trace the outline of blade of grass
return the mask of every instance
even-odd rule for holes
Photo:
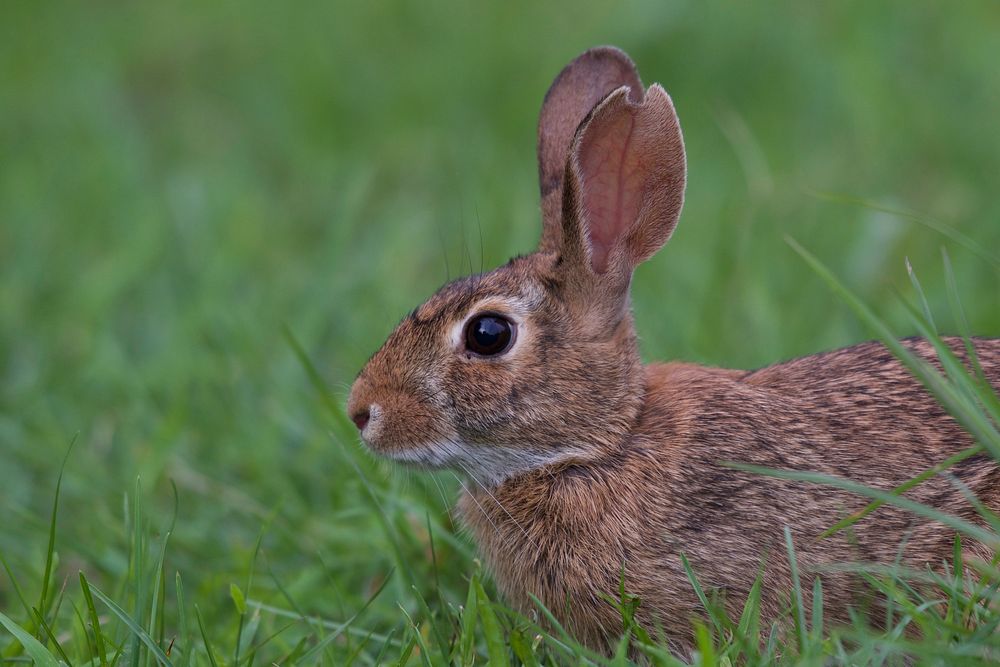
[[[274,515],[260,528],[252,554],[247,577],[246,590],[246,596],[251,595],[254,574],[257,560],[264,536]],[[237,603],[237,607],[240,617],[235,646],[234,664],[238,665],[240,662],[240,655],[244,643],[242,639],[246,612],[245,602],[241,605]],[[242,590],[240,592],[241,599],[243,597]],[[235,590],[239,591],[238,586]]]
[[[150,607],[150,618],[148,626],[148,633],[150,637],[159,636],[157,632],[158,619],[162,620],[162,616],[159,615],[162,604],[161,589],[163,585],[164,572],[163,572],[166,548],[170,537],[170,531],[164,534],[160,551],[154,571],[155,576],[152,601]],[[160,637],[157,641],[158,645],[162,642]],[[147,654],[146,659],[147,665],[149,660],[149,656]]]
[[[145,562],[144,554],[145,544],[142,522],[141,481],[137,476],[135,484],[132,504],[131,549],[131,564],[132,586],[135,596],[133,609],[134,617],[134,622],[141,626],[146,605],[145,594],[145,582],[143,574]],[[138,667],[141,655],[141,641],[138,634],[133,633],[131,638],[129,655],[131,667]]]
[[[248,599],[247,604],[266,612],[282,618],[292,619],[298,622],[304,622],[308,624],[320,624],[326,629],[335,631],[339,630],[342,624],[320,618],[316,616],[312,616],[304,618],[295,612],[286,609],[263,603],[257,600]],[[365,637],[369,634],[367,631],[355,628],[347,628],[346,631],[361,637]],[[382,635],[373,635],[373,638],[379,641],[387,641],[387,637]]]
[[[502,636],[500,623],[488,597],[477,576],[473,581],[476,591],[477,603],[479,615],[487,645],[490,664],[499,667],[509,666],[509,660],[505,642]]]
[[[91,626],[94,634],[97,651],[98,656],[100,660],[101,667],[107,667],[108,664],[106,646],[103,634],[101,628],[100,619],[95,607],[89,584],[83,572],[79,571],[79,577],[80,583],[88,613]]]
[[[362,482],[367,497],[376,511],[376,515],[391,546],[396,560],[396,565],[404,574],[407,582],[412,586],[416,586],[417,580],[404,553],[396,531],[388,514],[384,509],[378,499],[373,486],[353,457],[347,456],[348,461]]]
[[[373,664],[378,665],[383,665],[383,660],[389,648],[393,643],[395,639],[395,635],[398,630],[398,627],[394,627],[389,633],[383,642],[382,647],[379,652],[375,657]],[[368,637],[372,637],[370,633]]]
[[[240,640],[240,642],[237,646],[237,655],[245,655],[250,648],[258,630],[262,617],[259,609],[253,613],[245,624]],[[254,651],[247,656],[249,664],[252,664],[254,657]],[[237,661],[233,664],[239,664]]]
[[[308,376],[316,391],[320,394],[321,400],[341,431],[342,441],[331,434],[335,442],[341,445],[346,441],[355,438],[356,430],[340,406],[332,400],[321,377],[301,345],[294,336],[287,325],[284,330],[286,339]],[[388,540],[392,547],[397,567],[404,573],[406,582],[411,586],[417,586],[418,582],[401,547],[398,535],[388,515],[378,500],[371,483],[353,456],[348,452],[346,447],[342,447],[345,457],[360,479]]]
[[[48,608],[47,603],[53,565],[53,559],[55,547],[56,527],[61,485],[68,460],[77,441],[79,433],[72,438],[60,466],[50,520],[48,539],[42,585],[37,609],[42,612],[43,621]]]
[[[547,624],[561,635],[556,637],[549,628],[542,628],[539,624],[516,611],[500,605],[494,610],[503,614],[515,625],[522,625],[530,628],[537,635],[533,643],[544,642],[558,651],[564,657],[572,656],[573,664],[584,665],[606,664],[606,657],[584,646],[570,635],[558,621],[549,609],[535,596],[528,594],[538,609],[545,618]],[[557,663],[550,656],[550,662]]]
[[[879,338],[886,346],[956,420],[966,430],[978,441],[990,450],[996,459],[1000,459],[1000,445],[996,444],[997,435],[992,423],[974,405],[970,405],[932,366],[906,348],[874,313],[836,278],[829,269],[790,237],[786,237],[786,241],[827,284]]]
[[[919,297],[923,314],[932,329],[937,329],[933,319],[931,310],[916,274],[908,257],[904,260],[906,270],[912,286]]]
[[[424,614],[440,653],[443,659],[447,659],[449,652],[449,645],[443,634],[434,619],[434,616],[425,599],[417,586],[411,586],[420,607],[420,611]]]
[[[760,627],[759,629],[761,591],[763,576],[759,572],[750,590],[738,624],[736,636],[745,640],[745,650],[755,657],[758,651]]]
[[[928,322],[920,316],[916,309],[903,299],[901,299],[911,318],[919,334],[932,344],[949,381],[964,395],[970,409],[989,412],[991,402],[998,398],[988,383],[981,385],[975,375],[959,359],[948,343],[942,339]],[[1000,434],[997,430],[997,425],[1000,421],[1000,413],[993,415],[988,414],[985,420],[991,427],[994,442],[1000,447]]]
[[[203,619],[197,604],[195,604],[194,607],[196,619],[203,642],[210,664],[214,667],[219,667],[212,646],[205,629]]]
[[[294,598],[290,594],[274,572],[270,565],[269,561],[265,557],[265,562],[269,576],[281,595],[298,616],[299,619],[305,622],[314,629],[321,644],[325,636],[324,627],[323,623],[314,622],[311,617],[307,616]]]
[[[795,616],[795,626],[800,655],[805,655],[807,648],[806,636],[807,632],[804,603],[795,550],[790,529],[786,525],[784,532],[792,582],[792,603]]]
[[[511,648],[524,667],[541,667],[539,662],[532,649],[530,643],[524,633],[519,630],[515,629],[510,633],[509,640]]]
[[[171,662],[156,643],[137,622],[128,613],[96,587],[90,585],[90,589],[94,596],[107,606],[109,610],[123,622],[135,638],[147,647],[152,653],[159,663],[165,667],[171,667]]]
[[[14,591],[25,612],[29,619],[32,617],[31,607],[28,603],[9,565],[2,555],[0,555],[0,563],[3,567]]]
[[[981,541],[992,549],[1000,549],[1000,536],[992,532],[958,517],[950,515],[902,496],[897,496],[888,491],[872,488],[850,480],[825,474],[790,470],[779,470],[755,465],[732,462],[724,462],[720,465],[736,469],[781,479],[811,483],[839,488],[859,495],[882,500],[886,503],[899,507],[919,516],[936,521],[953,529]]]
[[[311,639],[311,636],[303,636],[296,644],[292,651],[279,661],[279,664],[286,664],[295,665],[299,664],[308,644]]]
[[[432,667],[429,656],[429,650],[419,629],[409,614],[402,605],[398,605],[398,607],[408,623],[411,632],[419,650],[418,654],[424,667]]]
[[[351,667],[361,653],[368,645],[371,640],[372,633],[369,633],[369,635],[362,639],[352,650],[344,661],[345,667]]]
[[[695,631],[695,643],[698,653],[698,660],[696,664],[706,667],[717,665],[716,653],[711,631],[705,624],[699,621],[695,621],[694,625]]]
[[[62,585],[59,589],[59,591],[55,598],[53,607],[50,610],[50,614],[52,619],[58,618],[62,604],[64,601],[69,578],[68,574],[64,579]],[[56,566],[58,569],[58,553],[57,558]]]
[[[706,596],[686,556],[682,553],[680,556],[683,567],[688,580],[716,630],[721,635],[724,630]]]
[[[834,193],[811,190],[806,190],[809,194],[817,198],[838,203],[860,206],[872,210],[888,214],[918,224],[934,231],[950,239],[973,253],[996,268],[1000,268],[1000,257],[995,256],[983,250],[980,244],[953,228],[940,222],[928,219],[911,212],[884,206],[867,199]]]
[[[413,650],[416,646],[416,638],[412,635],[401,651],[400,655],[396,662],[396,667],[405,667],[408,663]]]
[[[74,602],[71,606],[72,610],[82,632],[82,641],[85,650],[85,654],[88,658],[88,665],[94,665],[98,651],[95,644],[92,640],[90,632],[88,631],[86,621],[78,606]]]
[[[296,625],[299,621],[297,618],[295,621],[285,624],[256,644],[252,646],[246,651],[243,652],[247,655],[242,660],[248,664],[252,664],[253,657],[256,652],[290,628]],[[254,613],[259,617],[261,610],[258,606]]]
[[[911,311],[912,320],[919,333],[932,344],[951,384],[945,386],[950,389],[954,388],[954,397],[963,403],[961,407],[965,409],[969,415],[973,415],[982,421],[982,431],[979,435],[966,428],[976,438],[977,442],[991,454],[995,460],[1000,461],[1000,432],[995,424],[983,410],[984,400],[980,395],[983,390],[945,342]],[[952,414],[961,424],[962,420],[959,416]],[[947,409],[947,405],[939,399],[940,403]],[[903,304],[909,309],[909,304]]]
[[[821,578],[817,576],[814,581],[812,600],[812,615],[811,619],[812,627],[812,642],[817,645],[823,641],[824,633],[823,604],[823,594]]]
[[[599,658],[598,654],[580,645],[569,633],[542,601],[532,594],[529,596],[548,622],[559,634],[562,641],[557,642],[548,633],[544,633],[543,637],[552,641],[563,650],[572,654],[580,664],[593,664],[595,660]]]
[[[37,623],[44,631],[47,638],[54,646],[58,654],[67,665],[72,663],[59,642],[48,623],[44,619],[38,609],[32,609],[33,613]]]
[[[0,611],[0,622],[17,640],[38,667],[59,667],[59,664],[55,657],[33,636]]]
[[[981,446],[975,445],[948,458],[913,478],[894,488],[889,492],[895,495],[900,495],[958,463],[983,451]],[[821,533],[819,538],[826,538],[856,523],[883,505],[884,501],[873,501],[864,508],[840,521]]]
[[[466,605],[462,612],[460,647],[461,664],[465,667],[471,667],[474,661],[475,635],[476,622],[478,617],[477,593],[475,581],[478,576],[478,569],[473,574],[468,587]]]
[[[192,648],[190,637],[189,625],[181,575],[180,572],[175,572],[175,592],[178,615],[178,622],[183,659],[178,665],[188,666],[191,662]]]
[[[350,627],[371,605],[379,596],[386,587],[392,576],[394,571],[392,569],[383,579],[376,591],[371,595],[357,612],[352,617],[345,621],[335,630],[326,636],[306,653],[302,657],[302,662],[307,662],[313,658],[318,657],[325,648]]]
[[[1000,396],[991,389],[991,385],[985,374],[974,345],[970,327],[965,314],[950,259],[946,249],[942,248],[942,255],[948,300],[955,320],[965,345],[967,353],[972,364],[980,386],[984,390],[980,393],[985,396],[987,402],[984,406],[988,411],[996,424],[1000,426]]]
[[[429,511],[425,511],[425,519],[428,537],[429,548],[430,550],[432,571],[434,582],[434,588],[438,603],[439,608],[443,610],[447,608],[443,598],[439,573],[438,563],[433,530]],[[454,631],[455,627],[452,618],[446,614],[446,618],[451,622],[451,630]]]
[[[286,340],[295,355],[306,372],[311,383],[316,390],[328,412],[337,424],[343,436],[348,439],[354,437],[356,429],[338,404],[334,402],[322,378],[302,346],[296,338],[289,327],[285,324],[283,331]]]

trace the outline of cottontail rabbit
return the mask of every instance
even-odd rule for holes
[[[600,649],[620,631],[621,619],[606,597],[616,597],[620,582],[642,600],[637,618],[648,627],[661,627],[676,647],[690,646],[690,621],[702,608],[683,571],[680,554],[686,555],[703,585],[721,590],[733,611],[740,609],[763,562],[762,612],[775,615],[787,601],[791,578],[783,540],[784,526],[796,537],[798,562],[807,578],[824,565],[849,562],[892,563],[901,551],[905,565],[938,564],[951,554],[953,535],[940,525],[885,506],[846,531],[817,540],[832,523],[867,504],[864,498],[835,489],[750,474],[720,464],[729,461],[842,476],[884,489],[893,488],[973,442],[881,343],[866,343],[749,372],[677,363],[642,365],[628,299],[632,271],[668,241],[682,209],[686,154],[671,98],[658,84],[644,89],[631,60],[616,48],[596,48],[582,54],[560,73],[545,97],[537,133],[543,228],[539,249],[494,271],[449,283],[405,319],[361,372],[351,391],[348,411],[372,451],[394,460],[433,468],[452,467],[468,476],[458,508],[509,603],[529,610],[533,593],[583,642]],[[983,455],[965,460],[951,472],[990,505],[1000,496],[1000,468]],[[977,515],[952,482],[938,476],[913,489],[908,496],[971,520]],[[841,618],[862,587],[847,573],[823,574],[826,614]],[[1000,384],[1000,340],[976,340],[980,361],[994,384]],[[905,345],[928,359],[934,357],[931,345],[914,339]]]

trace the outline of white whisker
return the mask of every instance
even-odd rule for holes
[[[453,472],[453,474],[466,493],[474,502],[483,516],[485,517],[492,527],[498,538],[506,547],[511,548],[511,543],[507,540],[504,539],[504,535],[489,514],[475,496],[468,488],[460,477]]]
[[[476,483],[511,520],[514,524],[522,533],[535,549],[538,555],[541,553],[541,549],[526,530],[507,509],[485,485],[467,468],[463,465],[459,464],[462,468]]]

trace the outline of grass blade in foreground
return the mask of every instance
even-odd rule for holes
[[[393,576],[394,570],[390,570],[386,575],[376,590],[368,599],[365,603],[353,616],[343,623],[333,632],[326,636],[301,657],[304,663],[315,657],[319,657],[324,649],[341,635],[345,631],[352,626],[355,621],[362,615],[381,594]]]
[[[477,603],[480,619],[487,644],[490,664],[499,667],[509,664],[506,644],[501,635],[501,626],[489,599],[478,577],[473,577],[472,584],[476,590]]]
[[[89,586],[92,594],[105,604],[110,610],[115,615],[127,626],[133,635],[147,647],[160,664],[166,667],[172,667],[172,663],[162,650],[143,628],[138,625],[133,618],[112,600],[101,591],[93,586]]]
[[[105,639],[101,629],[100,619],[95,607],[92,594],[88,583],[82,570],[79,574],[80,584],[84,597],[85,603],[92,629],[95,636],[95,642],[100,660],[101,667],[107,667],[108,663]]]
[[[790,237],[785,239],[807,263],[877,336],[883,343],[926,388],[949,414],[982,445],[988,449],[995,459],[1000,460],[1000,435],[992,422],[977,405],[969,401],[928,363],[910,351],[868,307],[839,281],[827,267]]]
[[[792,593],[792,603],[795,614],[795,628],[799,644],[800,654],[805,654],[807,650],[807,628],[806,624],[804,602],[799,574],[798,565],[790,529],[786,525],[784,533],[789,562],[791,579],[793,584]]]
[[[50,521],[45,567],[43,573],[43,581],[41,589],[39,603],[37,607],[40,616],[43,621],[48,610],[46,605],[53,566],[54,551],[55,547],[56,527],[61,486],[67,462],[77,440],[77,435],[74,435],[64,457],[60,467]]]
[[[942,256],[948,299],[953,316],[965,344],[966,350],[975,371],[978,386],[982,389],[987,401],[984,406],[993,417],[1000,426],[1000,397],[994,392],[989,390],[990,384],[981,365],[972,342],[973,336],[960,299],[957,283],[952,267],[949,255],[946,250],[942,247]]]
[[[992,549],[1000,551],[1000,536],[990,531],[962,519],[904,497],[896,495],[891,492],[873,488],[844,478],[824,474],[789,470],[781,470],[754,465],[732,462],[725,462],[721,465],[739,470],[786,480],[806,482],[838,488],[860,495],[874,498],[909,511],[914,514],[936,521],[979,540]]]
[[[8,617],[0,612],[0,622],[21,644],[26,652],[32,659],[38,667],[59,667],[59,663],[56,659],[38,640]]]
[[[912,212],[888,207],[867,199],[834,193],[810,190],[809,194],[820,199],[837,203],[857,206],[886,214],[921,225],[938,233],[950,239],[968,250],[995,267],[1000,269],[1000,257],[995,256],[983,250],[979,244],[953,227],[921,216]]]

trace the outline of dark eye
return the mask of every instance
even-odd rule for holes
[[[507,351],[510,347],[514,337],[514,325],[506,319],[497,315],[487,314],[474,317],[468,322],[465,334],[466,346],[468,350],[483,356],[490,356],[500,354]]]

